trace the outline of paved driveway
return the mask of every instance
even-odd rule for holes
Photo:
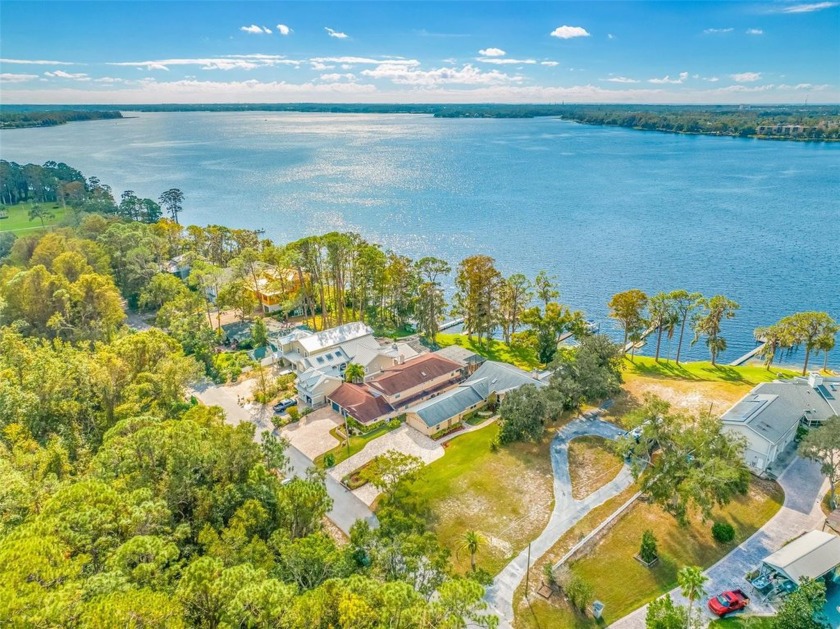
[[[624,465],[616,478],[581,500],[575,500],[572,496],[568,456],[568,444],[573,438],[591,435],[614,440],[625,432],[619,427],[599,419],[592,420],[576,419],[557,431],[551,447],[551,459],[554,476],[554,486],[555,506],[548,524],[542,533],[531,544],[531,564],[535,562],[555,544],[558,539],[594,508],[623,491],[634,482],[628,465]],[[499,573],[487,591],[485,598],[500,618],[500,627],[511,627],[514,618],[513,594],[525,575],[528,557],[527,547]]]
[[[244,422],[253,423],[256,427],[254,440],[259,442],[263,431],[269,430],[278,437],[280,432],[273,428],[271,421],[272,408],[259,405],[239,405],[237,396],[244,397],[254,384],[251,380],[237,385],[229,386],[206,383],[199,385],[193,390],[193,394],[205,404],[221,406],[225,410],[227,423],[234,425]],[[325,482],[328,493],[333,500],[333,508],[327,515],[344,533],[349,535],[350,529],[358,519],[365,519],[373,526],[378,526],[378,521],[367,505],[361,501],[332,477],[326,474]],[[313,467],[313,461],[291,444],[287,449],[291,471],[294,476],[304,477],[309,468]]]
[[[340,415],[327,406],[316,410],[300,419],[299,421],[281,428],[281,433],[291,444],[312,460],[335,447],[341,443],[329,432],[343,422]]]
[[[443,446],[404,423],[400,428],[391,431],[371,441],[359,452],[329,470],[328,475],[338,482],[346,475],[361,467],[377,456],[391,450],[419,457],[425,465],[442,457],[444,453]],[[353,492],[361,501],[368,505],[372,504],[379,492],[373,485],[367,484]]]
[[[760,530],[705,572],[709,579],[705,587],[708,595],[739,587],[748,593],[752,591],[745,578],[745,574],[758,566],[762,559],[776,551],[788,541],[800,534],[820,528],[825,519],[819,504],[820,498],[827,490],[828,480],[821,475],[818,465],[797,457],[777,480],[785,491],[784,506]],[[612,624],[615,629],[645,629],[646,606]],[[754,613],[768,613],[776,610],[753,596],[748,610]],[[669,593],[678,604],[688,604],[676,588]],[[704,611],[706,622],[713,618],[706,608],[704,599],[701,607]]]

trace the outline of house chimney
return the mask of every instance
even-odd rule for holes
[[[819,386],[823,383],[823,377],[817,372],[810,372],[808,378],[808,383],[810,387],[815,388]]]

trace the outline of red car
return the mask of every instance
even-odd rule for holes
[[[741,589],[726,591],[708,600],[708,607],[713,614],[722,617],[728,614],[745,608],[749,603],[749,599]]]

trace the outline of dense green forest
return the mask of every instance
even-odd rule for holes
[[[9,111],[4,109],[0,114],[0,129],[54,126],[76,121],[81,121],[122,118],[121,111],[93,111],[67,110],[37,111]]]
[[[61,201],[60,184],[79,182],[79,193],[68,198],[67,226],[19,237],[0,235],[0,498],[0,627],[274,627],[296,629],[465,627],[468,621],[491,627],[496,619],[483,617],[483,584],[454,574],[446,552],[427,529],[424,507],[403,496],[386,499],[379,511],[379,529],[358,522],[348,540],[335,539],[322,524],[331,504],[321,472],[286,481],[285,445],[270,434],[256,435],[253,424],[228,425],[220,408],[200,406],[189,394],[189,386],[212,369],[209,350],[219,342],[207,316],[202,284],[185,284],[164,270],[163,262],[193,246],[184,232],[201,241],[201,250],[216,262],[246,265],[253,247],[265,249],[252,232],[184,230],[171,219],[153,220],[121,211],[107,186],[64,165],[49,163],[42,167],[19,167],[35,177],[14,197]],[[160,329],[137,331],[126,326],[124,304],[140,302],[151,308],[166,303]]]
[[[834,141],[840,139],[840,105],[812,106],[803,105],[733,106],[597,105],[559,105],[449,104],[356,104],[280,103],[274,104],[188,104],[93,106],[74,106],[77,110],[68,114],[107,114],[116,110],[150,112],[186,112],[197,111],[220,112],[243,111],[337,113],[423,114],[444,118],[520,118],[555,117],[586,124],[613,126],[664,132],[791,140]],[[37,115],[39,106],[6,106],[0,109],[0,120],[9,115]]]

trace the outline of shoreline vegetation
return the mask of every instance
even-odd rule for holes
[[[582,105],[420,104],[362,104],[272,103],[266,104],[190,104],[74,106],[72,110],[61,109],[58,105],[43,106],[29,105],[5,106],[0,109],[0,129],[59,125],[70,121],[121,118],[124,111],[151,112],[270,112],[384,114],[423,114],[441,118],[522,118],[553,117],[584,124],[689,135],[705,135],[761,139],[828,142],[840,141],[840,105],[711,106],[635,105]]]
[[[70,122],[109,119],[119,119],[123,118],[121,111],[99,111],[77,110],[36,111],[1,111],[0,116],[0,129],[10,129],[59,126]]]

